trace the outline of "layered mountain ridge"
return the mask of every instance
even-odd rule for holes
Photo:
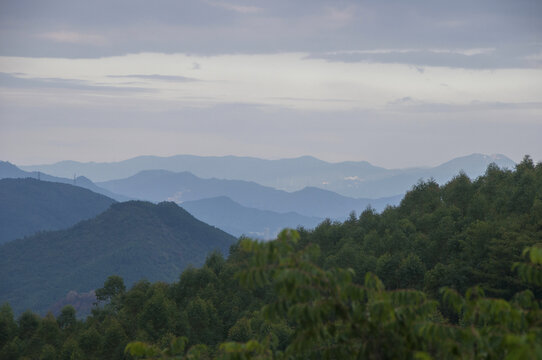
[[[6,178],[0,180],[0,244],[26,236],[32,235],[38,231],[57,230],[70,227],[82,220],[91,218],[105,211],[115,200],[81,187],[56,182],[42,181],[31,178]]]
[[[168,157],[142,156],[122,161],[108,163],[65,161],[53,164],[24,166],[25,170],[40,170],[59,176],[71,177],[74,173],[83,174],[94,181],[100,182],[129,177],[141,171],[159,169],[174,172],[188,171],[201,178],[214,178],[251,181],[267,186],[287,191],[297,191],[307,187],[317,187],[332,191],[345,196],[357,198],[377,198],[393,196],[406,193],[420,178],[426,179],[433,178],[440,183],[444,183],[463,170],[470,178],[475,178],[483,174],[490,163],[495,163],[500,167],[514,168],[514,161],[501,154],[488,155],[480,154],[472,154],[453,159],[438,166],[401,169],[391,169],[375,166],[365,161],[349,161],[334,163],[323,161],[310,156],[289,159],[269,160],[250,157],[226,156],[221,157],[213,156],[176,155]]]

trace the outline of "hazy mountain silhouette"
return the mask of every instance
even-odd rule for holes
[[[345,189],[343,193],[350,194],[372,194],[376,197],[386,196],[390,194],[404,193],[412,188],[412,184],[417,183],[421,179],[425,180],[434,179],[438,184],[443,184],[449,181],[461,171],[473,179],[484,174],[489,164],[494,163],[502,168],[513,169],[516,165],[514,161],[503,155],[493,155],[473,154],[468,156],[457,158],[432,168],[415,168],[393,171],[396,173],[388,176],[375,178],[363,178],[349,177],[330,184],[329,186],[333,188]]]
[[[398,204],[402,196],[391,197],[386,199],[356,199],[343,196],[327,190],[310,187],[294,192],[288,192],[260,185],[254,182],[243,181],[239,180],[203,179],[187,172],[175,173],[163,170],[147,170],[128,178],[99,183],[100,186],[119,194],[130,197],[157,202],[166,200],[180,203],[190,201],[222,196],[226,196],[245,207],[267,210],[281,213],[292,212],[311,217],[343,219],[352,211],[362,212],[369,204],[380,211],[388,204]]]
[[[84,174],[95,181],[107,181],[131,176],[143,170],[161,169],[176,172],[188,171],[199,177],[252,181],[267,186],[288,191],[296,191],[308,187],[317,187],[336,192],[342,195],[357,198],[375,198],[391,196],[405,192],[421,178],[427,179],[431,177],[442,183],[446,182],[462,170],[471,178],[482,175],[489,164],[494,162],[501,167],[514,168],[515,162],[503,155],[493,155],[473,154],[468,156],[460,157],[435,167],[403,169],[390,169],[374,166],[366,161],[330,163],[308,156],[290,159],[267,160],[250,157],[225,156],[221,157],[207,157],[188,155],[179,155],[168,157],[142,156],[118,162],[104,163],[83,163],[72,161],[64,161],[54,164],[46,165],[24,166],[29,170],[39,170],[60,176],[70,177],[73,173]]]
[[[75,179],[58,177],[49,175],[40,171],[27,172],[8,162],[0,161],[0,179],[9,178],[30,178],[53,182],[69,184],[84,188],[111,198],[118,201],[126,201],[131,199],[120,195],[119,195],[97,186],[89,179],[83,176],[76,177]]]
[[[77,186],[47,181],[40,181],[31,178],[21,179],[13,179],[8,178],[0,180],[0,244],[9,241],[25,236],[31,235],[39,231],[65,229],[83,220],[91,218],[106,210],[115,201],[105,196]]]
[[[115,274],[122,276],[128,286],[143,278],[153,281],[174,281],[188,265],[198,266],[203,264],[207,254],[214,250],[226,253],[236,239],[230,235],[198,220],[174,203],[161,203],[157,205],[148,202],[130,201],[114,204],[106,211],[92,219],[83,221],[68,229],[38,234],[27,238],[15,240],[0,246],[0,303],[9,302],[17,313],[29,309],[43,313],[53,304],[64,297],[71,291],[82,293],[101,287],[108,276]]]
[[[251,237],[265,239],[273,239],[283,228],[296,228],[300,226],[307,228],[313,228],[324,219],[316,217],[309,217],[298,214],[294,212],[284,213],[279,213],[271,211],[245,207],[224,196],[219,197],[209,198],[200,200],[183,202],[182,207],[197,218],[209,224],[217,227],[233,235],[238,236],[245,235]]]

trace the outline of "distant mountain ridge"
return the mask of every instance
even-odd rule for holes
[[[0,180],[0,244],[26,236],[30,236],[39,231],[56,230],[67,228],[83,220],[91,218],[106,210],[115,200],[83,188],[67,184],[38,180],[30,178],[6,178]]]
[[[189,155],[177,155],[168,157],[142,156],[118,162],[106,163],[83,163],[72,161],[63,161],[55,164],[24,166],[23,169],[44,171],[60,176],[70,176],[74,173],[82,174],[96,181],[107,181],[129,177],[141,171],[159,169],[174,172],[188,171],[199,177],[252,181],[262,185],[288,191],[296,191],[308,187],[316,187],[332,191],[345,196],[357,198],[376,198],[392,196],[405,193],[417,180],[433,178],[442,184],[463,170],[471,179],[482,175],[489,164],[494,162],[500,167],[514,168],[514,161],[501,154],[494,155],[472,154],[453,159],[438,166],[425,168],[395,169],[387,169],[372,165],[365,161],[351,161],[331,163],[308,156],[290,159],[268,160],[250,157],[225,156],[221,157],[209,157]]]
[[[125,196],[156,202],[163,201],[172,201],[182,204],[183,202],[225,196],[245,207],[282,213],[293,212],[310,217],[341,219],[346,218],[351,211],[361,212],[369,205],[380,211],[389,204],[398,204],[403,195],[382,199],[355,199],[343,196],[324,189],[309,187],[299,191],[289,192],[268,187],[252,182],[239,180],[203,179],[187,172],[176,173],[163,170],[146,170],[128,178],[98,183],[102,187]]]
[[[302,226],[307,229],[313,228],[323,221],[323,218],[303,216],[294,212],[282,213],[245,207],[237,203],[225,196],[184,202],[180,205],[197,218],[207,223],[217,227],[233,235],[238,236],[244,235],[250,237],[267,240],[276,238],[277,234],[284,228],[295,228]]]
[[[210,203],[218,200],[211,200],[199,203],[195,202],[189,210],[200,219],[223,230],[236,236],[245,235],[263,239],[273,238],[279,231],[286,227],[294,228],[298,226],[315,227],[323,218],[306,216],[291,212],[287,215],[282,213],[246,207],[233,202],[218,201],[213,208]],[[58,178],[35,172],[31,173],[23,171],[9,163],[0,163],[0,177],[24,178],[30,175],[53,181],[67,182],[72,180],[62,178]],[[4,236],[5,241],[14,239],[21,236],[30,235],[39,230],[55,230],[65,228],[91,216],[85,216],[72,221],[66,222],[61,226],[55,222],[44,222],[38,225],[28,227],[26,231],[20,232],[15,236]],[[151,200],[157,202],[174,199],[175,196],[160,194],[156,196],[141,196],[139,189],[135,189],[133,193],[142,200]],[[85,185],[85,180],[90,184],[88,188],[108,194],[114,193],[104,188],[99,187],[86,178],[80,177],[75,180],[77,185]],[[22,211],[20,217],[14,216],[19,219],[11,224],[20,223],[20,228],[25,229],[28,224],[18,220],[25,218]],[[44,214],[49,217],[60,216],[52,211]],[[120,199],[134,198],[116,194],[115,198]],[[218,188],[214,195],[222,196]],[[159,192],[163,190],[161,186],[154,189]],[[221,209],[226,213],[221,213],[217,210]],[[100,212],[94,212],[92,216],[96,215]],[[8,226],[3,231],[8,232]],[[243,193],[243,188],[238,190]],[[192,176],[187,173],[187,177]]]
[[[130,201],[114,204],[105,212],[92,219],[83,221],[68,229],[43,233],[30,237],[13,241],[0,246],[0,303],[9,302],[16,312],[32,309],[43,314],[49,307],[72,291],[84,293],[100,287],[109,275],[117,274],[123,278],[128,286],[141,279],[152,281],[174,281],[188,265],[200,266],[211,251],[216,250],[226,254],[236,238],[198,220],[174,203],[161,203],[156,205],[148,202]]]
[[[58,177],[49,175],[41,171],[34,171],[30,172],[24,171],[9,162],[4,161],[0,161],[0,179],[9,178],[30,178],[53,182],[69,184],[84,188],[111,198],[118,201],[125,201],[130,200],[129,198],[113,193],[105,189],[99,187],[86,177],[82,176],[77,177],[74,179]]]

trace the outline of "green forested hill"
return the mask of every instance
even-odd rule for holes
[[[324,222],[313,231],[301,233],[301,244],[315,243],[320,246],[322,253],[319,264],[327,268],[336,267],[355,269],[357,282],[361,282],[367,270],[377,274],[388,288],[414,288],[426,291],[436,296],[440,287],[449,286],[464,292],[468,287],[479,284],[488,295],[509,298],[521,288],[511,269],[512,263],[520,259],[521,251],[527,246],[542,242],[542,164],[536,165],[527,157],[514,171],[506,170],[490,165],[484,175],[473,181],[462,173],[443,186],[431,181],[418,183],[406,195],[398,207],[389,207],[379,215],[369,208],[358,218],[354,217],[343,223]]]
[[[35,236],[13,241],[0,247],[0,303],[9,302],[17,312],[27,309],[42,312],[70,291],[87,292],[100,286],[109,275],[116,274],[122,276],[129,285],[143,278],[153,281],[173,281],[190,264],[197,266],[202,264],[207,254],[215,249],[225,253],[235,239],[231,235],[201,222],[173,203],[155,204],[131,201],[112,205],[107,211],[92,219],[84,221],[66,230],[41,233]]]
[[[11,179],[0,179],[0,244],[25,236],[32,235],[38,231],[55,230],[67,228],[82,220],[91,218],[106,210],[115,201],[103,195],[98,194],[86,189],[72,185],[46,181],[40,181],[32,178],[18,179]]]
[[[122,284],[122,279],[111,277],[98,292],[102,303],[85,322],[75,322],[72,308],[66,307],[56,319],[51,315],[42,319],[30,313],[23,314],[16,323],[7,306],[0,309],[0,321],[6,329],[1,354],[34,357],[42,355],[90,359],[123,359],[125,346],[132,341],[144,341],[131,345],[132,352],[148,359],[198,358],[249,359],[414,359],[542,359],[542,166],[526,158],[512,171],[490,166],[483,177],[473,180],[461,174],[444,186],[431,182],[421,182],[414,186],[398,207],[391,207],[379,214],[370,209],[342,223],[323,222],[315,229],[286,233],[275,241],[259,243],[244,239],[231,248],[228,260],[215,253],[208,257],[203,267],[184,270],[178,281],[170,284],[140,281],[127,291]],[[53,330],[48,338],[42,334],[46,327]]]

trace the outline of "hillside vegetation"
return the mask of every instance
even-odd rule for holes
[[[431,181],[416,184],[398,207],[389,207],[381,215],[369,208],[358,217],[354,213],[343,223],[325,221],[314,230],[284,231],[276,241],[261,243],[243,239],[230,248],[228,260],[217,253],[210,255],[201,269],[189,268],[174,283],[139,281],[127,290],[121,277],[111,276],[97,292],[100,304],[85,321],[76,321],[73,308],[65,307],[60,315],[41,318],[27,311],[15,321],[8,304],[0,310],[0,328],[5,329],[0,352],[5,358],[21,355],[31,357],[103,359],[141,358],[188,359],[202,358],[247,359],[358,359],[523,359],[542,358],[542,248],[536,245],[542,243],[542,164],[535,165],[527,156],[513,171],[490,166],[484,175],[473,181],[461,173],[443,187]]]
[[[201,266],[209,252],[216,250],[226,253],[236,238],[198,220],[174,203],[163,203],[156,205],[145,202],[132,201],[113,205],[106,211],[92,219],[81,222],[69,229],[44,233],[10,242],[0,247],[0,303],[9,302],[17,313],[29,309],[43,313],[55,302],[67,295],[69,291],[86,292],[98,288],[110,274],[121,275],[129,286],[141,278],[151,281],[173,281],[188,265]]]
[[[73,185],[38,180],[30,178],[20,179],[7,179],[0,179],[0,244],[22,237],[32,235],[38,231],[55,230],[67,228],[83,220],[91,218],[106,210],[111,204],[116,203],[113,199]]]

